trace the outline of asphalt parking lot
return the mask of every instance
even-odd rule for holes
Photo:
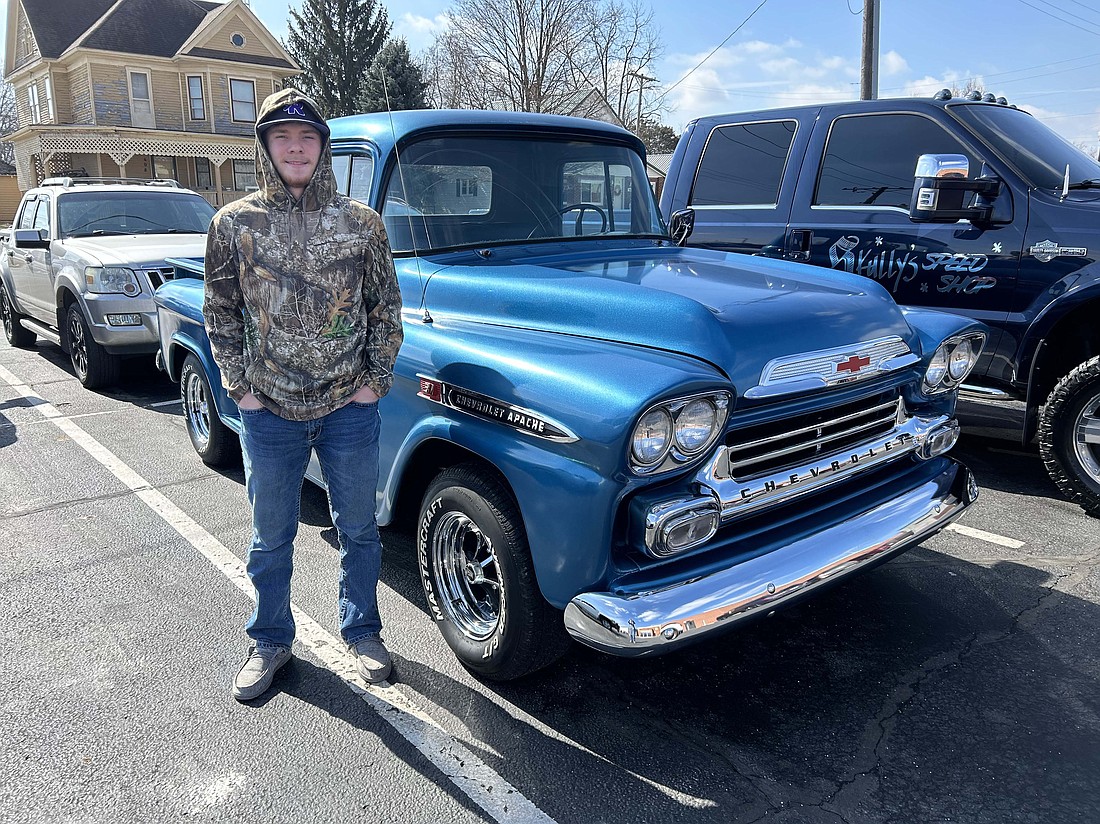
[[[978,473],[982,496],[960,523],[899,558],[795,608],[674,656],[627,662],[576,646],[555,667],[506,686],[480,683],[456,664],[425,612],[408,534],[388,530],[380,600],[397,671],[392,685],[366,690],[355,680],[336,641],[335,538],[320,489],[305,489],[294,586],[300,643],[269,697],[254,706],[238,705],[228,691],[245,646],[240,628],[250,608],[241,564],[249,527],[241,471],[214,472],[200,463],[190,448],[173,385],[147,364],[132,364],[121,386],[102,394],[83,391],[56,346],[17,351],[0,342],[0,617],[8,632],[0,674],[0,720],[8,740],[0,758],[0,820],[18,822],[212,821],[905,822],[1089,822],[1100,818],[1100,524],[1060,497],[1033,452],[964,436],[957,453]]]

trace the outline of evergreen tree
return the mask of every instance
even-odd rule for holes
[[[301,13],[290,8],[289,35],[284,47],[305,71],[291,82],[315,100],[325,116],[331,118],[355,113],[369,69],[392,28],[386,9],[375,0],[303,0]]]
[[[389,39],[379,53],[363,82],[361,96],[359,100],[359,111],[364,112],[428,108],[426,93],[428,85],[424,80],[421,68],[413,61],[406,41],[402,38]]]

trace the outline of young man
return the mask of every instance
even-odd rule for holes
[[[400,298],[384,227],[375,211],[336,192],[327,127],[313,102],[291,87],[269,96],[258,111],[256,148],[259,190],[219,210],[210,227],[205,262],[205,323],[224,386],[240,409],[246,485],[253,516],[253,534],[246,567],[257,599],[245,631],[253,643],[232,688],[235,699],[252,700],[269,689],[276,671],[290,659],[295,630],[290,601],[293,543],[297,531],[301,489],[311,450],[316,452],[328,490],[331,514],[340,542],[339,614],[341,634],[364,681],[375,682],[388,678],[392,661],[381,639],[376,593],[382,555],[374,509],[378,467],[378,400],[391,388],[393,367],[402,339]]]

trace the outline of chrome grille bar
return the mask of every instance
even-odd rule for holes
[[[852,444],[890,431],[903,418],[900,397],[892,393],[885,397],[880,394],[828,410],[821,410],[805,417],[795,429],[775,432],[784,422],[754,425],[740,432],[734,431],[726,439],[729,472],[733,477],[744,480],[780,470],[790,465],[844,449]]]

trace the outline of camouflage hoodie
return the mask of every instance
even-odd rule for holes
[[[262,405],[289,420],[315,420],[344,405],[361,386],[368,385],[381,397],[390,389],[395,358],[402,341],[401,303],[386,234],[380,217],[371,209],[336,192],[329,141],[325,139],[320,160],[300,200],[295,201],[279,176],[263,141],[257,133],[256,152],[259,190],[219,210],[209,230],[205,262],[205,322],[213,354],[228,394],[238,403],[250,388]],[[257,122],[283,107],[301,102],[316,111],[315,104],[295,89],[287,88],[268,97],[261,106]]]

